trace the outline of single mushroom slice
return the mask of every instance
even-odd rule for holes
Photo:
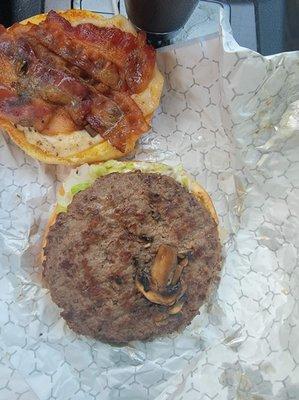
[[[178,314],[181,310],[187,298],[186,294],[184,293],[177,301],[169,310],[168,313],[172,315]]]
[[[186,258],[181,261],[180,262],[176,267],[173,275],[171,283],[174,285],[178,282],[181,276],[183,270],[188,264],[188,258],[187,260]]]
[[[177,253],[174,247],[167,245],[160,245],[153,264],[151,268],[151,278],[153,283],[158,287],[164,288],[170,283],[171,283],[173,275],[175,271],[177,264]]]
[[[177,252],[172,246],[162,244],[159,248],[152,266],[151,266],[149,274],[143,273],[135,278],[136,287],[150,302],[166,306],[171,306],[175,304],[179,298],[181,298],[186,289],[185,285],[179,280],[183,268],[177,264]]]
[[[177,293],[175,293],[168,295],[160,293],[156,291],[150,290],[146,291],[143,286],[141,282],[137,279],[136,280],[136,286],[141,293],[151,302],[157,304],[168,306],[174,305],[178,297]]]

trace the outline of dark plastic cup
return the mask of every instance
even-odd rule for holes
[[[148,39],[155,45],[159,45],[159,42],[163,42],[168,41],[174,37],[181,28],[185,25],[199,1],[200,0],[125,0],[125,4],[128,17],[133,24],[139,29],[146,31],[148,35]]]

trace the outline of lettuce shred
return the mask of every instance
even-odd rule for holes
[[[78,184],[77,184],[71,187],[71,194],[74,195],[81,191],[85,190],[86,189],[92,185],[88,182],[83,182]]]

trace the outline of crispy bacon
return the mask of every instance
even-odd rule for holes
[[[34,36],[30,34],[31,30],[34,25],[30,23],[23,25],[16,22],[9,30],[10,34],[13,34],[14,38],[19,39],[25,38],[28,43],[34,50],[35,55],[39,60],[43,61],[46,65],[57,68],[63,70],[67,70],[67,64],[65,60],[54,53],[41,44]]]
[[[105,138],[114,146],[120,150],[124,152],[126,147],[127,139],[132,136],[136,138],[140,136],[140,132],[144,133],[149,129],[148,125],[144,119],[141,111],[134,101],[130,97],[123,94],[119,92],[113,92],[110,94],[110,98],[117,103],[122,111],[124,116],[116,127],[116,125],[111,129],[106,131],[101,135]]]
[[[43,131],[53,116],[54,108],[39,99],[31,99],[26,96],[19,96],[10,88],[0,83],[0,117],[8,119],[13,123],[28,127],[33,127],[39,131]]]
[[[42,44],[72,64],[87,72],[92,78],[101,82],[113,89],[123,91],[127,89],[132,93],[138,93],[144,90],[147,86],[152,77],[155,63],[155,52],[153,48],[146,43],[144,34],[140,33],[136,35],[126,32],[114,27],[98,27],[92,24],[88,23],[81,24],[74,27],[66,20],[56,12],[52,11],[48,13],[46,20],[37,26],[32,27],[31,32]]]
[[[50,50],[37,40],[37,38],[32,33],[33,24],[29,23],[25,25],[20,24],[16,22],[8,31],[13,34],[15,38],[26,38],[26,40],[34,50],[35,56],[45,64],[60,70],[62,70],[75,76],[81,78],[85,80],[89,78],[87,74],[81,69],[67,62],[67,61]],[[92,81],[89,82],[93,83]]]
[[[86,46],[75,37],[72,32],[72,25],[62,17],[58,16],[58,23],[47,18],[45,22],[31,28],[30,34],[43,45],[58,55],[72,65],[87,73],[88,76],[103,83],[114,90],[126,90],[127,88],[125,83],[121,78],[119,69],[116,64],[105,59],[100,52],[90,46]]]
[[[100,132],[101,136],[109,141],[116,148],[123,152],[126,150],[126,144],[128,139],[132,136],[138,137],[142,131],[142,133],[148,131],[148,126],[144,119],[141,111],[134,101],[128,96],[119,92],[110,92],[109,97],[110,102],[107,102],[107,98],[98,95],[93,98],[92,108],[92,112],[85,118],[93,130]],[[112,105],[117,104],[117,108]]]
[[[17,81],[17,76],[15,68],[7,56],[0,52],[0,82],[1,82],[6,85],[10,86],[15,82]]]
[[[101,135],[108,140],[121,151],[125,152],[128,139],[131,135],[139,135],[147,130],[148,126],[139,108],[128,95],[119,93],[109,92],[104,95],[69,71],[65,62],[38,43],[23,29],[15,27],[10,31],[0,31],[0,60],[6,60],[2,65],[11,72],[12,79],[7,83],[0,72],[0,80],[1,85],[0,96],[0,115],[16,124],[27,126],[32,126],[40,132],[46,134],[68,133],[88,126],[89,130]],[[43,59],[47,52],[46,63]]]
[[[34,51],[25,37],[17,38],[9,32],[2,34],[0,38],[0,53],[10,60],[14,66],[19,81],[14,85],[20,94],[25,93],[28,95],[39,95],[46,101],[51,103],[63,105],[68,104],[75,100],[84,100],[89,96],[90,92],[88,88],[75,77],[66,73],[62,70],[49,66],[37,58]]]

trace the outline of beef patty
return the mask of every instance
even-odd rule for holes
[[[126,173],[114,173],[98,178],[91,187],[75,195],[67,211],[58,215],[55,223],[50,227],[44,252],[43,274],[53,300],[63,310],[61,315],[75,332],[109,342],[124,343],[133,340],[144,340],[175,331],[188,325],[197,313],[207,294],[211,284],[217,277],[221,263],[221,250],[216,223],[206,208],[180,184],[170,177],[163,175],[137,171]]]

